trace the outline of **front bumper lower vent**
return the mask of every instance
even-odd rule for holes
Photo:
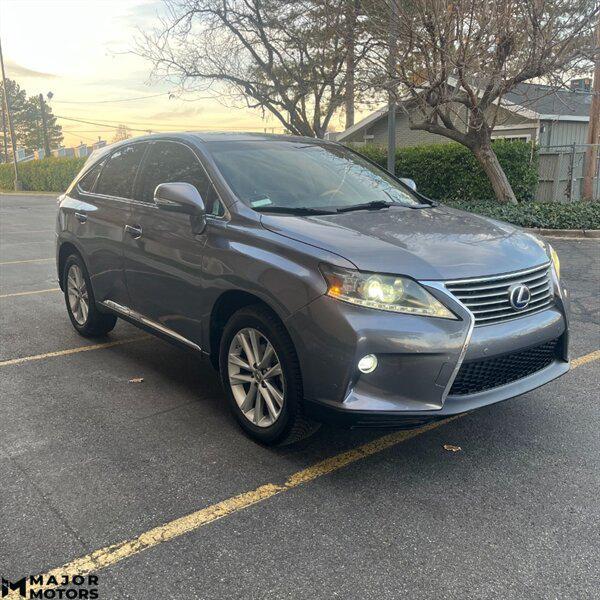
[[[546,264],[528,270],[502,275],[480,278],[444,282],[446,288],[473,313],[475,320],[475,326],[489,325],[521,317],[545,310],[553,304],[553,288],[550,276],[550,265]],[[519,310],[512,306],[510,299],[510,290],[519,285],[527,286],[530,296],[529,302],[526,307]]]
[[[511,383],[536,372],[548,366],[555,360],[557,354],[558,338],[543,344],[520,351],[495,357],[467,362],[463,363],[451,388],[449,395],[464,395],[476,393]]]

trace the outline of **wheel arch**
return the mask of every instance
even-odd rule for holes
[[[259,305],[265,307],[276,316],[287,331],[287,329],[281,316],[273,306],[262,298],[252,293],[241,290],[227,290],[221,294],[215,302],[211,311],[209,329],[209,353],[211,362],[215,368],[218,368],[220,341],[226,324],[232,315],[243,307],[254,305]]]
[[[87,264],[81,250],[73,242],[65,240],[60,244],[58,253],[57,264],[57,269],[60,289],[64,291],[63,273],[65,264],[68,257],[72,254],[76,254],[80,257],[87,269]]]

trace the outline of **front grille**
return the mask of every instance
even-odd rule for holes
[[[547,309],[553,302],[553,293],[550,275],[550,268],[548,264],[527,270],[509,274],[465,280],[449,281],[445,283],[446,288],[472,312],[475,318],[475,326],[489,325],[517,318]],[[522,310],[514,309],[509,300],[509,289],[516,284],[524,284],[529,288],[531,295],[530,303]]]
[[[513,382],[545,368],[552,363],[556,356],[558,338],[540,345],[518,352],[490,358],[463,363],[451,388],[449,395],[462,395],[480,392]]]

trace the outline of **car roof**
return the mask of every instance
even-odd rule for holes
[[[273,134],[249,132],[190,131],[163,132],[131,138],[107,145],[92,152],[87,161],[86,166],[91,164],[110,154],[118,148],[133,143],[148,141],[171,140],[179,140],[198,145],[213,142],[246,142],[250,141],[293,142],[301,142],[305,144],[325,145],[334,143],[333,142],[316,138],[282,134]]]
[[[192,135],[204,142],[250,141],[297,141],[317,143],[323,141],[316,138],[307,137],[284,134],[274,134],[251,132],[223,132],[215,131],[213,132],[186,132],[190,135]]]

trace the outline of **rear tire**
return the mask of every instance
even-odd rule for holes
[[[117,319],[114,315],[102,313],[97,309],[89,276],[84,262],[78,254],[71,254],[65,262],[62,277],[62,283],[67,311],[73,326],[79,334],[85,337],[100,337],[105,335],[113,329]]]
[[[287,445],[313,434],[321,425],[306,418],[303,412],[303,393],[301,373],[295,348],[285,327],[273,312],[260,304],[239,309],[227,322],[220,342],[219,363],[220,377],[232,412],[242,429],[253,439],[265,445]]]

